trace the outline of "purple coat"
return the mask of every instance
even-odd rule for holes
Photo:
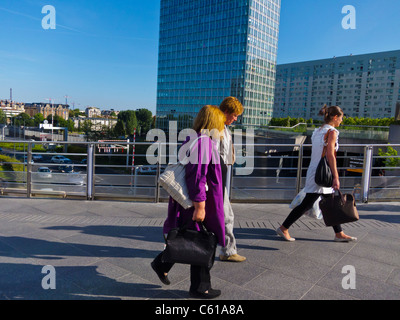
[[[206,214],[204,224],[208,230],[212,232],[217,236],[218,242],[221,246],[225,246],[225,228],[223,202],[223,189],[221,165],[218,151],[214,141],[206,136],[198,140],[193,150],[201,150],[198,154],[199,161],[192,161],[197,163],[190,163],[186,165],[186,181],[190,199],[195,202],[200,202],[205,201],[205,208]],[[163,233],[167,234],[171,229],[176,228],[190,220],[189,228],[198,230],[197,226],[192,220],[194,208],[185,209],[170,197],[168,209],[168,216],[164,224]],[[206,191],[206,183],[208,187],[208,191]]]

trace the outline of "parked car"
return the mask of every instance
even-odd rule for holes
[[[33,160],[36,161],[41,161],[43,160],[43,156],[39,154],[33,154],[32,157]]]
[[[27,163],[28,161],[28,156],[26,155],[24,155],[23,158],[22,157],[24,163]],[[34,163],[34,159],[32,157],[31,163]]]
[[[60,155],[56,155],[58,156],[54,156],[51,158],[51,162],[54,163],[72,163],[72,161],[68,158],[64,157],[66,156]]]
[[[148,166],[144,165],[143,166],[139,166],[137,167],[138,171],[138,172],[143,173],[156,173],[157,171],[157,166],[149,165]]]
[[[71,166],[59,166],[58,169],[60,172],[65,173],[70,173],[74,172],[74,168]]]
[[[42,178],[50,178],[52,177],[51,170],[47,167],[39,167],[38,170],[38,175]]]

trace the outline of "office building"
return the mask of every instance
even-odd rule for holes
[[[192,127],[193,120],[202,106],[209,104],[219,105],[226,96],[236,96],[242,103],[245,110],[238,122],[245,126],[266,124],[272,116],[280,13],[281,0],[161,0],[158,76],[157,101],[157,128],[168,129],[168,120],[179,120],[179,128]]]
[[[363,118],[384,118],[395,117],[396,101],[400,101],[400,50],[393,51],[359,55],[355,55],[303,62],[278,65],[277,70],[274,108],[273,117],[284,117],[321,119],[318,113],[323,105],[340,105],[347,116]]]

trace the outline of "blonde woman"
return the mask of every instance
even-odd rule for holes
[[[197,155],[196,159],[190,159],[190,163],[186,165],[186,181],[188,188],[190,198],[195,206],[189,209],[185,209],[170,197],[168,209],[168,216],[164,224],[163,233],[167,234],[171,229],[179,227],[189,223],[188,228],[194,229],[198,228],[196,222],[203,222],[207,229],[217,236],[219,246],[225,246],[224,201],[223,199],[224,181],[224,167],[221,163],[216,141],[222,137],[222,132],[224,128],[225,116],[218,107],[209,105],[202,108],[195,119],[193,128],[199,137],[192,151]],[[195,298],[210,299],[216,298],[221,294],[221,290],[215,290],[211,288],[211,283],[210,270],[205,267],[191,265],[191,284],[189,292],[190,296]],[[168,273],[174,264],[162,262],[163,251],[154,260],[151,265],[161,281],[165,284],[170,284],[168,277]],[[191,140],[187,139],[186,143]]]

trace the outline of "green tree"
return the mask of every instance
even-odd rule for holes
[[[125,111],[121,111],[118,115],[117,125],[119,121],[120,122],[124,124],[125,131],[125,135],[132,136],[133,136],[134,131],[135,127],[137,130],[138,126],[138,122],[137,120],[135,111],[131,110],[127,110]]]
[[[124,137],[126,136],[126,132],[125,125],[123,121],[118,120],[114,128],[114,135],[117,137]]]
[[[14,117],[14,124],[17,126],[24,126],[28,127],[30,126],[34,126],[34,120],[26,113],[20,113],[20,114]]]
[[[54,127],[66,127],[66,120],[65,120],[61,117],[57,115],[51,116],[53,115],[48,115],[47,119],[50,124],[53,123]]]
[[[80,109],[76,108],[77,109],[69,110],[69,117],[78,117],[80,113]]]
[[[86,134],[87,138],[88,142],[89,140],[89,136],[92,131],[92,126],[93,126],[91,121],[89,120],[85,120],[81,123],[80,124],[80,130],[84,132]]]
[[[153,120],[152,113],[150,110],[143,108],[141,109],[136,110],[136,115],[138,124],[140,131],[139,131],[142,136],[147,134],[147,132],[151,129]]]
[[[66,122],[66,127],[67,127],[69,132],[73,132],[75,129],[74,125],[74,121],[72,119],[68,119]]]
[[[381,149],[378,150],[378,155],[382,157],[386,156],[391,158],[383,158],[383,162],[386,167],[400,167],[400,158],[395,158],[399,155],[398,154],[397,150],[390,146],[387,147],[387,152],[385,152]]]
[[[7,122],[7,117],[4,111],[2,110],[0,110],[0,124],[6,124]]]
[[[38,127],[39,127],[40,123],[41,125],[45,119],[42,113],[39,113],[35,114],[33,118],[35,126]]]

